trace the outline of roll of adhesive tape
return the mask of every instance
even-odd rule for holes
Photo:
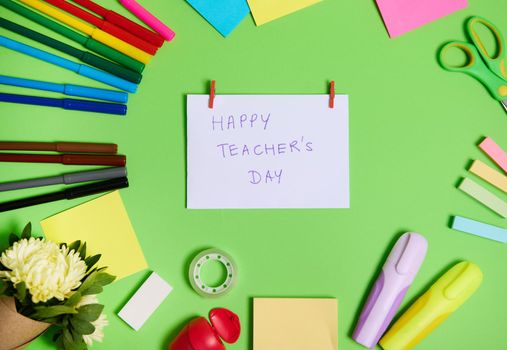
[[[198,294],[204,297],[217,297],[225,294],[229,292],[237,281],[237,268],[232,258],[226,253],[217,249],[209,249],[201,252],[194,258],[190,266],[189,273],[189,277],[191,285]],[[226,268],[227,276],[225,280],[216,286],[208,286],[201,278],[201,270],[206,263],[211,261],[218,261]]]

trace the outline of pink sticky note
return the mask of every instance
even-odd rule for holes
[[[382,15],[383,20],[391,38],[394,38],[417,28],[468,6],[467,0],[376,0],[379,9]]]
[[[479,148],[480,148],[500,167],[507,173],[507,153],[491,138],[487,137],[479,144]]]

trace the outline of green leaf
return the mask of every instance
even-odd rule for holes
[[[101,256],[101,254],[97,254],[97,255],[92,256],[85,259],[85,263],[87,266],[87,270],[89,270],[100,260]]]
[[[96,270],[95,272],[93,272],[87,277],[79,288],[78,290],[84,295],[86,290],[95,283],[95,279],[98,273]]]
[[[78,240],[72,243],[68,246],[69,250],[69,251],[74,250],[76,252],[78,251],[81,244],[81,241]]]
[[[5,282],[1,279],[0,280],[0,295],[3,295],[4,293],[7,289],[7,283]]]
[[[55,343],[62,334],[62,331],[60,330],[58,331],[57,331],[53,334],[52,339],[53,343],[54,341]]]
[[[78,309],[78,313],[75,317],[80,319],[81,320],[92,322],[98,319],[104,308],[104,305],[98,304],[89,304],[83,306]]]
[[[15,286],[16,290],[16,298],[21,302],[23,302],[26,297],[26,293],[27,291],[25,282],[20,282]]]
[[[64,328],[63,327],[62,334],[64,338],[67,343],[74,343],[74,340],[71,333],[68,328]]]
[[[24,228],[22,232],[21,237],[23,239],[29,239],[31,237],[32,227],[31,223],[29,222]]]
[[[12,232],[9,236],[9,245],[12,246],[15,242],[19,241],[20,238],[16,235],[13,233]]]
[[[81,300],[82,296],[80,292],[78,291],[76,291],[65,303],[66,306],[69,306],[73,307],[74,306]]]
[[[83,261],[86,257],[86,243],[85,241],[81,247],[80,246],[79,253],[81,258]]]
[[[79,308],[78,311],[79,313],[75,316],[73,316],[85,321],[91,322],[97,320],[104,309],[104,305],[98,304],[87,304],[89,305],[84,305]]]
[[[64,331],[64,336],[62,336],[63,344],[63,348],[66,350],[82,350],[87,349],[86,345],[83,340],[81,335],[79,338],[79,340],[75,340],[69,332],[68,336],[66,337]]]
[[[69,326],[69,330],[73,338],[74,342],[82,342],[83,340],[83,335],[76,331],[73,327]]]
[[[94,284],[84,291],[82,291],[82,294],[85,295],[90,295],[99,294],[103,292],[103,287],[99,284]]]
[[[38,320],[42,320],[62,315],[69,314],[77,314],[77,310],[73,307],[62,305],[57,305],[53,306],[41,306],[35,307],[35,313],[32,318],[34,318]]]
[[[107,285],[113,282],[116,278],[117,277],[104,272],[100,272],[96,277],[95,282],[103,286]]]
[[[80,318],[73,317],[70,321],[73,328],[76,332],[82,335],[87,335],[92,334],[95,330],[95,328],[90,322],[79,319]]]
[[[63,342],[63,337],[61,336],[59,336],[56,341],[56,343],[58,350],[65,350],[65,348]]]

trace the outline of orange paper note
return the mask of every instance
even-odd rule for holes
[[[338,303],[336,299],[298,299],[276,298],[254,298],[253,350],[307,350],[311,349],[326,350],[338,350]]]

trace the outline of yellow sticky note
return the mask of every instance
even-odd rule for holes
[[[258,26],[287,15],[319,2],[323,0],[248,0],[249,5],[257,26]]]
[[[41,225],[47,239],[59,243],[64,242],[69,244],[77,240],[87,243],[87,255],[103,254],[98,265],[108,267],[107,272],[116,276],[120,279],[147,268],[147,264],[118,190],[110,193],[55,215],[42,221]]]
[[[254,298],[253,350],[306,350],[310,349],[329,350],[338,350],[338,303],[336,299],[310,299],[264,298]]]

